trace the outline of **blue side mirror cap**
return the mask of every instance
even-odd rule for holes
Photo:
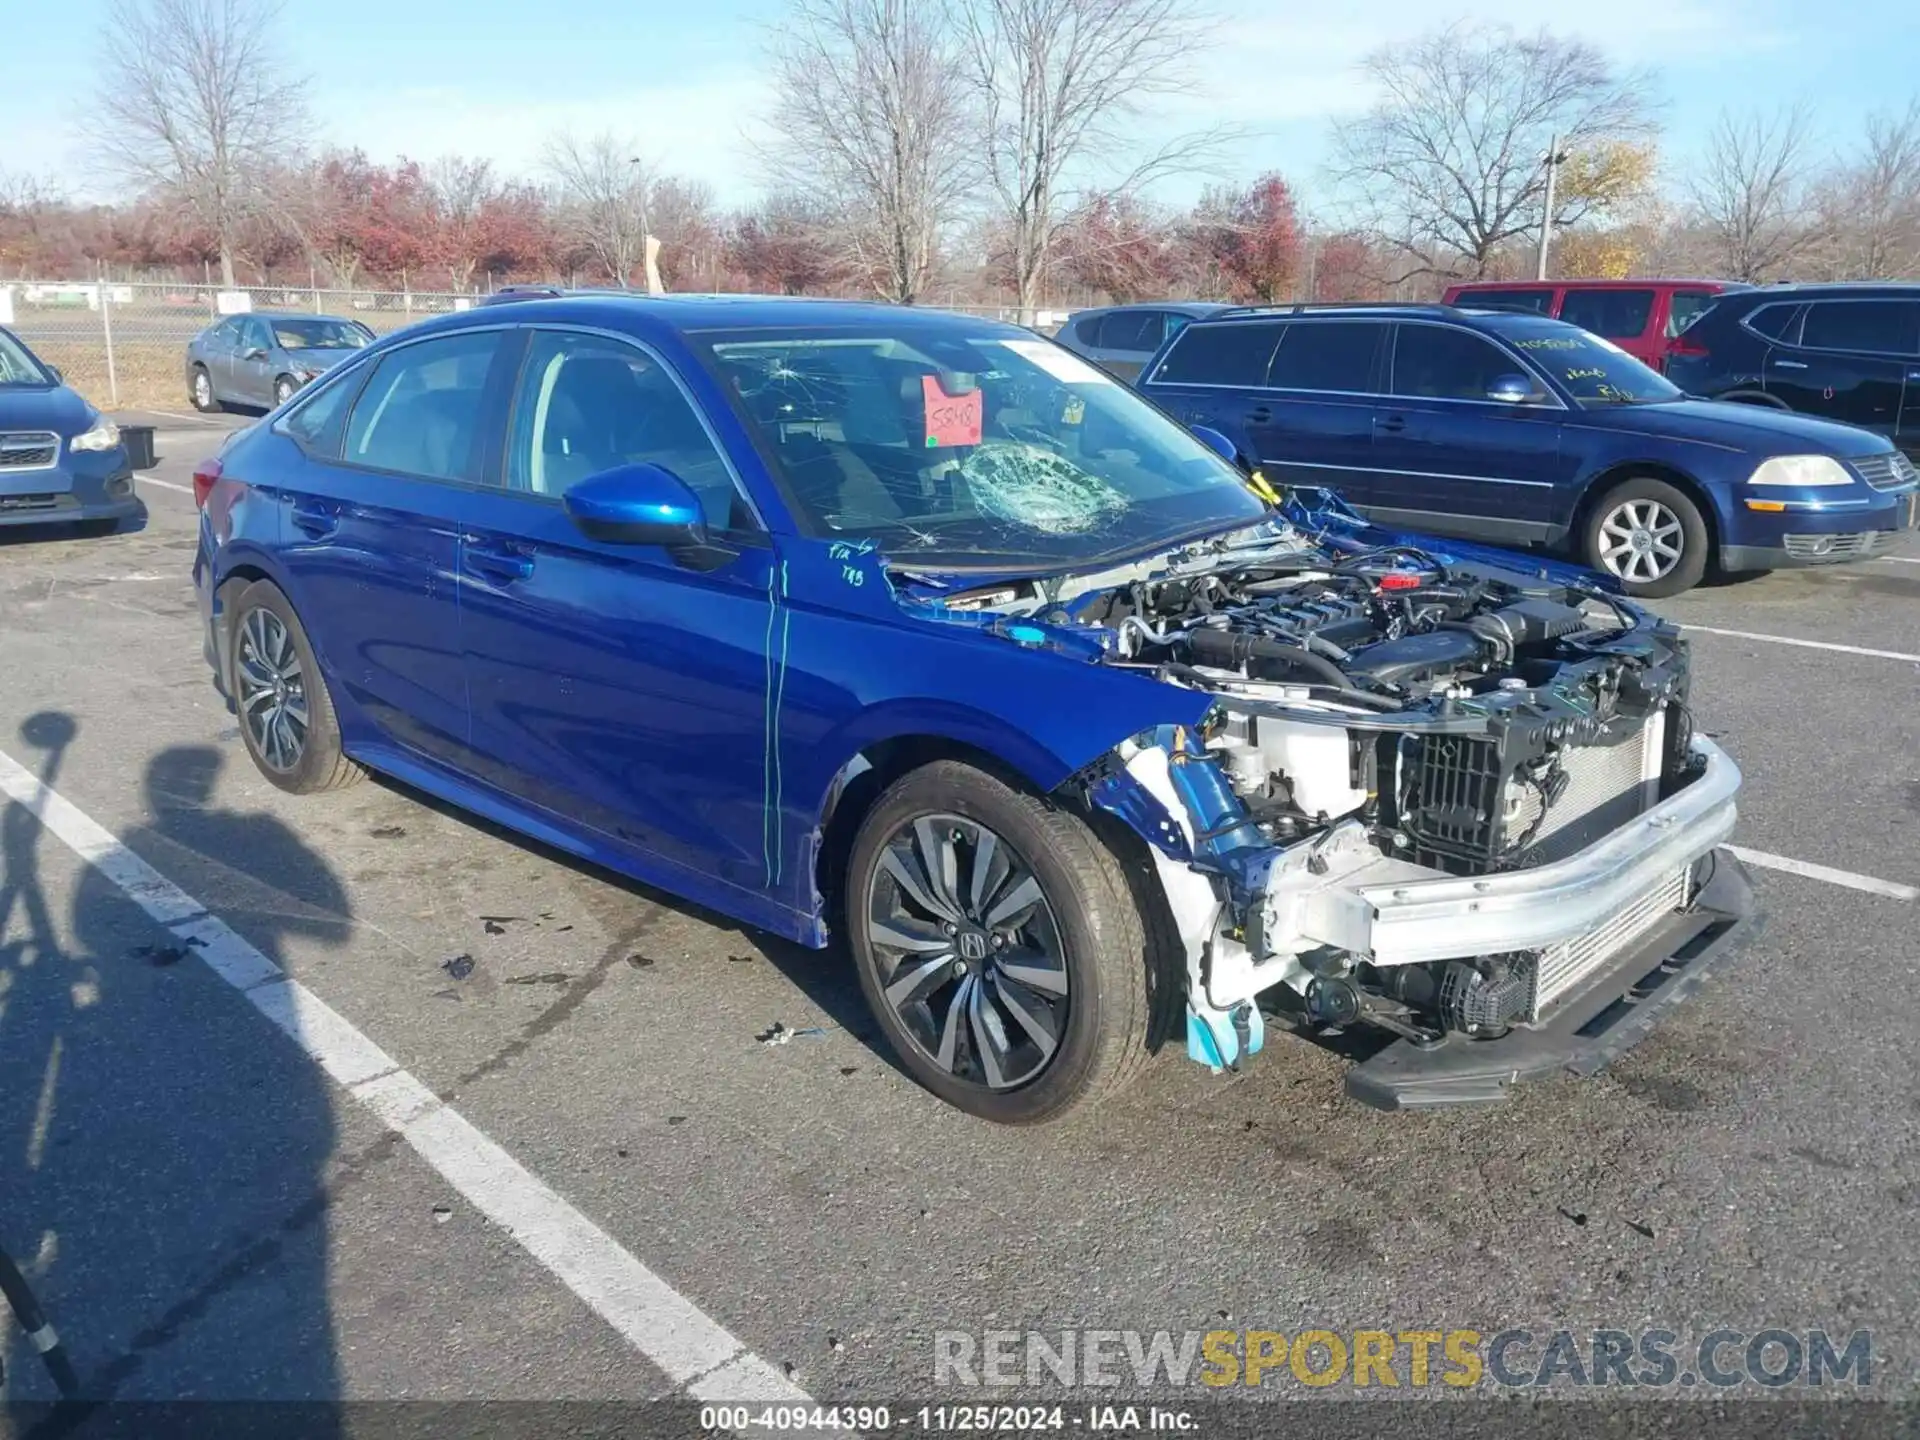
[[[690,488],[668,469],[651,463],[636,463],[599,472],[575,484],[563,496],[563,507],[571,520],[587,536],[607,543],[673,546],[704,546],[708,541],[702,505]]]

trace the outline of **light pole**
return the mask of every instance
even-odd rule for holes
[[[1553,223],[1557,170],[1570,159],[1568,153],[1560,150],[1557,135],[1551,137],[1548,152],[1545,158],[1546,176],[1544,204],[1538,249],[1536,279],[1542,281],[1547,279]]]
[[[630,157],[630,173],[634,176],[632,187],[637,195],[642,264],[644,268],[646,256],[646,241],[649,233],[647,215],[647,174],[642,157]]]

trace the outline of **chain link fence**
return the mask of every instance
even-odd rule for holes
[[[274,286],[231,290],[187,284],[25,281],[0,283],[0,319],[45,362],[58,367],[67,381],[101,409],[181,409],[187,404],[186,345],[199,331],[225,315],[242,311],[323,314],[355,319],[381,335],[429,316],[469,307],[476,297],[433,292],[306,289]]]
[[[263,286],[230,290],[202,285],[159,282],[58,282],[0,281],[0,320],[47,363],[59,368],[65,380],[103,410],[181,410],[189,403],[185,360],[187,343],[200,331],[227,314],[241,312],[323,314],[356,320],[381,335],[428,317],[470,307],[481,297],[456,293]],[[1003,306],[942,306],[1016,323],[1018,308]],[[1065,310],[1038,314],[1033,328],[1050,333],[1065,316]]]

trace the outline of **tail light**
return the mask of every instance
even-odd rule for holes
[[[1695,358],[1707,358],[1710,353],[1708,346],[1689,331],[1684,331],[1667,343],[1665,354],[1668,358],[1679,356]]]
[[[207,457],[193,470],[191,479],[196,507],[204,510],[213,487],[222,476],[222,464],[218,457]]]

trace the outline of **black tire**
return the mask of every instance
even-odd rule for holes
[[[336,713],[310,643],[290,602],[275,584],[265,580],[254,582],[241,591],[228,612],[228,652],[233,673],[228,678],[244,746],[262,775],[279,788],[294,794],[308,794],[341,788],[364,778],[365,770],[344,755]],[[304,701],[307,718],[304,737],[290,764],[268,754],[251,721],[242,686],[243,644],[251,614],[261,610],[278,622],[291,645],[299,667],[299,695]]]
[[[291,377],[285,375],[276,378],[273,389],[274,403],[276,408],[287,403],[298,389]]]
[[[869,1005],[907,1073],[936,1095],[972,1115],[1000,1124],[1035,1124],[1053,1121],[1114,1095],[1135,1079],[1148,1058],[1157,965],[1165,958],[1154,953],[1119,859],[1080,818],[961,762],[938,760],[902,777],[882,794],[864,820],[853,844],[844,894],[844,915],[850,950]],[[955,816],[987,828],[1015,852],[1037,883],[1055,922],[1068,983],[1065,1018],[1052,1057],[1030,1078],[1012,1088],[996,1089],[951,1072],[920,1048],[885,995],[884,957],[876,954],[867,919],[887,842],[913,820],[931,815]]]
[[[1663,480],[1637,475],[1612,486],[1591,505],[1582,528],[1580,557],[1589,567],[1619,578],[1627,594],[1641,598],[1667,598],[1695,587],[1706,574],[1709,561],[1710,533],[1697,504],[1684,492]],[[1661,506],[1679,526],[1680,554],[1667,570],[1653,578],[1634,579],[1609,562],[1602,549],[1603,541],[1618,537],[1604,532],[1620,525],[1627,506]]]
[[[192,369],[189,379],[189,400],[196,410],[202,413],[221,413],[225,407],[213,391],[210,375],[205,366],[196,364]],[[200,382],[205,379],[204,396]]]

